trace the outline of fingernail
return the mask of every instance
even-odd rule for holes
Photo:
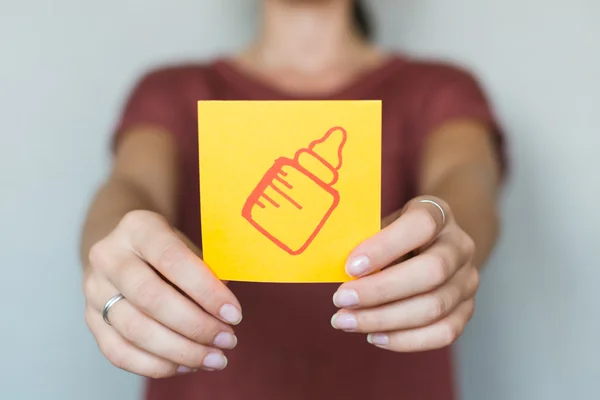
[[[370,334],[367,336],[367,340],[370,344],[377,345],[385,345],[389,344],[389,337],[387,334],[383,334],[377,333],[379,334]]]
[[[177,370],[177,373],[180,374],[185,374],[189,373],[194,372],[196,371],[192,369],[184,366],[179,366]]]
[[[370,259],[366,256],[359,256],[349,260],[346,267],[346,271],[349,275],[354,276],[359,276],[365,273],[368,269],[370,264]]]
[[[340,308],[356,306],[359,302],[358,294],[355,290],[345,289],[340,289],[334,294],[333,301],[336,306]]]
[[[238,308],[230,304],[226,304],[221,307],[220,312],[220,316],[226,321],[231,324],[235,325],[239,324],[242,319],[242,314]]]
[[[220,370],[224,369],[227,365],[227,358],[223,354],[217,353],[209,353],[205,358],[203,362],[203,366],[207,368],[216,370]]]
[[[228,332],[220,332],[215,338],[213,342],[214,345],[220,348],[227,349],[233,349],[237,344],[237,337],[234,335]]]
[[[331,323],[334,328],[344,330],[355,330],[358,324],[356,318],[353,314],[345,313],[335,314],[332,318]]]

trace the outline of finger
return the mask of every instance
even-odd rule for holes
[[[132,248],[141,258],[145,260],[167,279],[183,291],[210,314],[230,324],[237,324],[242,320],[241,308],[237,299],[224,283],[220,281],[196,254],[189,248],[185,244],[164,220],[156,218],[148,218],[143,214],[130,214],[129,219],[124,219],[125,229],[129,230],[130,244]]]
[[[100,287],[95,288],[97,294],[90,296],[93,300],[95,308],[101,310],[107,300],[117,293],[121,293],[128,301],[148,316],[169,328],[198,343],[205,344],[211,344],[215,337],[222,332],[231,332],[231,327],[207,313],[200,307],[163,280],[149,267],[141,260],[129,252],[120,257],[119,264],[110,267],[111,271],[107,276],[115,290],[106,285],[100,286],[99,279],[96,284]],[[118,302],[113,308],[119,306]]]
[[[469,261],[468,251],[461,248],[467,245],[462,243],[462,239],[456,235],[449,232],[445,232],[439,236],[435,243],[426,251],[417,256],[373,274],[359,279],[344,283],[333,296],[334,305],[341,308],[356,307],[372,307],[403,299],[428,292],[440,286],[452,278],[458,269]]]
[[[209,346],[214,346],[223,349],[231,349],[235,347],[237,343],[237,339],[229,325],[224,324],[207,314],[204,314],[206,319],[210,319],[213,321],[205,321],[198,326],[207,326],[216,322],[217,330],[217,334],[211,337],[211,330],[206,330],[196,329],[197,334],[193,335],[193,342],[149,317],[136,308],[125,298],[112,305],[107,316],[112,325],[124,336],[129,340],[137,344],[149,335],[154,338],[151,334],[150,328],[155,327],[159,330],[161,335],[168,335],[175,338],[181,343],[179,338],[183,339],[185,344],[203,344]],[[96,299],[107,299],[110,294],[118,293],[118,290],[107,281],[98,276],[94,284],[86,284],[86,297],[88,306],[102,313],[105,304]],[[138,328],[142,335],[126,334],[125,331],[136,331]],[[149,326],[142,328],[140,326],[146,324]],[[223,329],[219,332],[218,327]],[[140,346],[146,349],[145,345]],[[208,335],[203,336],[204,332]],[[163,339],[156,339],[159,341]]]
[[[179,238],[195,255],[201,259],[203,259],[203,254],[201,249],[187,237],[187,236],[177,229],[174,229],[176,234]],[[228,285],[228,281],[221,280],[221,281],[224,285]]]
[[[381,228],[385,228],[391,224],[401,216],[404,210],[398,210],[384,217],[381,222]]]
[[[353,250],[347,260],[346,271],[350,276],[360,277],[384,268],[397,259],[431,242],[443,228],[443,218],[440,209],[431,203],[420,202],[423,200],[434,201],[443,207],[447,222],[450,217],[449,207],[440,199],[418,198],[408,203],[401,216],[378,233],[363,242]]]
[[[439,198],[431,196],[420,196],[407,203],[406,210],[417,209],[425,209],[435,224],[435,228],[434,232],[431,236],[431,239],[435,238],[444,228],[450,220],[453,220],[453,215],[450,208],[446,202]]]
[[[464,301],[474,296],[478,285],[478,272],[473,266],[465,266],[459,270],[447,284],[431,292],[404,300],[372,308],[353,310],[342,310],[333,316],[332,321],[333,328],[349,331],[366,333],[399,330],[405,330],[429,325],[447,316]]]
[[[111,327],[104,322],[100,313],[89,308],[86,311],[86,323],[95,337],[101,351],[104,355],[114,366],[132,373],[151,378],[163,378],[173,376],[181,373],[192,372],[189,368],[179,366],[175,364],[137,348],[123,338]]]
[[[145,315],[130,304],[127,300],[123,299],[111,307],[109,319],[114,329],[135,346],[150,353],[179,365],[183,365],[192,369],[203,368],[218,370],[224,369],[228,362],[222,352],[213,347],[199,344],[184,337]],[[210,339],[214,347],[220,344],[225,348],[233,348],[237,342],[234,335],[230,332],[225,331]]]
[[[113,305],[108,312],[108,318],[114,329],[120,332],[122,336],[139,347],[170,361],[190,367],[199,367],[199,360],[204,367],[218,370],[223,361],[218,359],[219,353],[214,351],[210,358],[205,359],[210,348],[196,343],[200,342],[224,349],[232,349],[237,343],[237,339],[229,326],[218,321],[206,313],[206,318],[211,319],[224,329],[214,336],[201,337],[201,332],[199,328],[194,342],[178,334],[139,311],[126,299],[122,299]],[[93,271],[86,274],[84,289],[87,306],[100,314],[105,304],[97,300],[108,298],[119,291],[110,282],[97,273]],[[209,325],[209,321],[201,325]]]
[[[378,347],[399,352],[416,352],[432,350],[442,348],[453,344],[460,336],[464,330],[465,326],[472,316],[474,311],[474,299],[471,299],[461,304],[447,317],[431,325],[419,328],[397,331],[386,333],[376,333],[368,335],[367,340],[372,344]]]

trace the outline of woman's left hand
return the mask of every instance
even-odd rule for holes
[[[474,297],[479,284],[479,274],[473,262],[475,247],[473,239],[456,224],[449,206],[442,200],[432,197],[419,197],[409,202],[398,218],[377,234],[360,244],[350,255],[346,269],[348,274],[358,278],[342,285],[334,295],[334,304],[342,309],[332,317],[332,324],[335,328],[350,332],[368,333],[367,341],[381,348],[399,352],[414,352],[440,348],[450,345],[459,337],[474,311]],[[411,258],[406,258],[410,253],[417,254]]]

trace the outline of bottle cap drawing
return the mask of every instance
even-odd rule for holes
[[[319,233],[340,202],[340,196],[334,185],[338,180],[343,161],[342,155],[347,139],[347,132],[343,127],[337,126],[330,129],[320,138],[311,142],[307,148],[298,149],[293,159],[284,157],[278,158],[249,195],[242,209],[242,216],[263,235],[284,251],[292,255],[297,255],[303,253]]]

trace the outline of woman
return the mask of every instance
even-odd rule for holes
[[[473,313],[479,271],[495,242],[498,229],[496,194],[502,170],[500,136],[489,106],[474,78],[460,68],[382,53],[368,39],[368,30],[360,5],[349,0],[263,0],[263,31],[252,47],[232,59],[220,59],[206,65],[186,65],[155,70],[142,78],[128,100],[115,134],[113,171],[93,202],[83,234],[82,252],[85,268],[86,321],[105,356],[117,367],[151,378],[147,388],[148,400],[193,399],[360,399],[449,400],[455,398],[449,346],[458,338]],[[348,257],[347,274],[360,278],[339,286],[220,283],[202,261],[199,212],[195,106],[198,99],[256,100],[291,99],[379,99],[383,100],[382,206],[384,230],[359,245]]]

